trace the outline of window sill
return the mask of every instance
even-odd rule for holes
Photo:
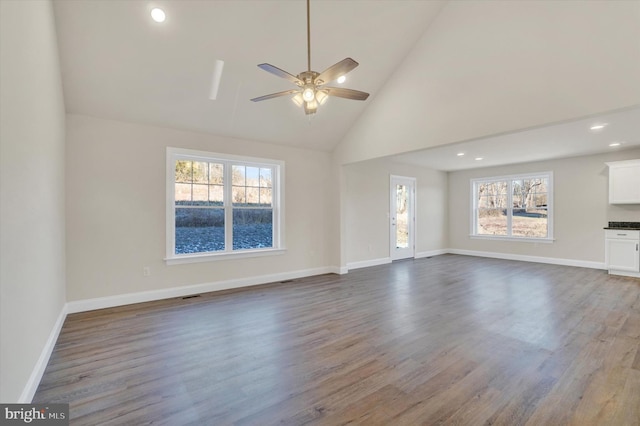
[[[498,241],[520,242],[533,243],[542,243],[549,244],[554,243],[555,239],[551,238],[539,238],[517,237],[498,236],[486,235],[477,235],[471,234],[470,237],[472,239],[480,239]]]
[[[190,263],[195,263],[246,258],[279,255],[286,253],[286,249],[261,249],[259,250],[245,250],[234,252],[213,253],[181,255],[167,258],[164,259],[167,265],[185,264]]]

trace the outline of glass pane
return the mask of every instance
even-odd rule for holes
[[[260,191],[260,205],[263,206],[271,206],[272,204],[272,190],[269,188],[261,188]]]
[[[232,200],[234,205],[244,205],[246,202],[246,187],[242,186],[233,186],[232,189]]]
[[[236,165],[232,166],[232,184],[235,185],[245,185],[245,167],[243,166],[239,166]]]
[[[218,205],[222,205],[223,204],[224,196],[224,187],[221,185],[210,185],[209,188],[209,200],[210,204]]]
[[[253,187],[247,187],[246,194],[246,198],[247,204],[253,207],[255,207],[259,205],[259,188]]]
[[[539,194],[535,194],[533,198],[534,198],[534,200],[532,206],[539,207],[547,207],[547,194],[545,193],[541,193]]]
[[[192,162],[183,160],[176,161],[175,174],[175,182],[192,182]]]
[[[273,247],[273,213],[272,209],[233,209],[233,250],[250,249]]]
[[[514,209],[524,208],[523,207],[526,201],[527,194],[524,188],[522,181],[512,181],[513,189],[512,191],[513,195],[513,205]]]
[[[195,182],[207,184],[208,182],[208,162],[193,162],[193,181]]]
[[[397,197],[396,204],[396,248],[406,248],[409,246],[408,235],[408,222],[409,218],[408,211],[408,199],[407,186],[403,185],[397,185],[396,188]]]
[[[208,185],[193,184],[193,200],[195,205],[207,204],[209,198],[208,191]]]
[[[260,176],[260,172],[259,174],[260,169],[256,167],[246,167],[246,185],[249,186],[254,186],[258,187],[259,186]]]
[[[209,252],[215,251],[224,250],[224,209],[198,208],[175,208],[175,253],[179,254]]]
[[[191,198],[191,184],[187,184],[175,183],[175,192],[174,196],[175,198],[176,204],[190,204]]]
[[[260,168],[260,187],[272,188],[272,173],[271,169]]]
[[[478,208],[497,209],[507,208],[507,193],[508,181],[501,181],[499,182],[481,183],[478,187]]]
[[[209,163],[209,183],[212,184],[219,184],[219,185],[223,184],[224,168],[222,164],[214,163]]]
[[[477,234],[484,235],[507,235],[507,216],[506,209],[478,209]]]
[[[547,214],[546,210],[540,209],[539,210],[533,209],[521,209],[517,211],[514,209],[512,220],[512,236],[544,238],[547,237],[548,231],[547,222]]]

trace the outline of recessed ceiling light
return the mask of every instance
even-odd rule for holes
[[[166,17],[165,13],[162,9],[158,8],[155,8],[151,10],[151,14],[152,18],[155,22],[161,23],[165,21]]]
[[[346,80],[346,76],[343,75],[341,76],[337,79],[337,83],[341,84],[345,82]]]
[[[599,124],[591,125],[590,130],[594,131],[601,130],[605,127],[606,127],[608,123],[603,123]]]
[[[465,155],[465,153],[464,152],[461,152],[457,153],[457,157],[458,155],[460,157]]]
[[[617,147],[621,145],[621,142],[612,142],[614,143],[610,143],[609,146],[610,147]]]
[[[476,161],[480,161],[483,160],[483,157],[476,157],[475,159]]]

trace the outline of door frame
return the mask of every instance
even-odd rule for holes
[[[392,261],[397,260],[411,258],[415,258],[417,234],[416,230],[417,226],[416,221],[416,206],[417,202],[416,185],[416,178],[396,175],[390,175],[390,184],[389,189],[390,201],[388,218],[389,216],[389,256]],[[395,191],[395,185],[399,183],[407,185],[411,187],[411,193],[409,207],[409,214],[410,218],[409,229],[409,236],[410,246],[407,250],[398,251],[395,246],[396,238],[395,213],[394,209],[397,195]]]

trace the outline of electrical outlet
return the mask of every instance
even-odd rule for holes
[[[144,267],[143,268],[143,276],[149,276],[151,275],[151,271],[150,267],[146,266]]]

